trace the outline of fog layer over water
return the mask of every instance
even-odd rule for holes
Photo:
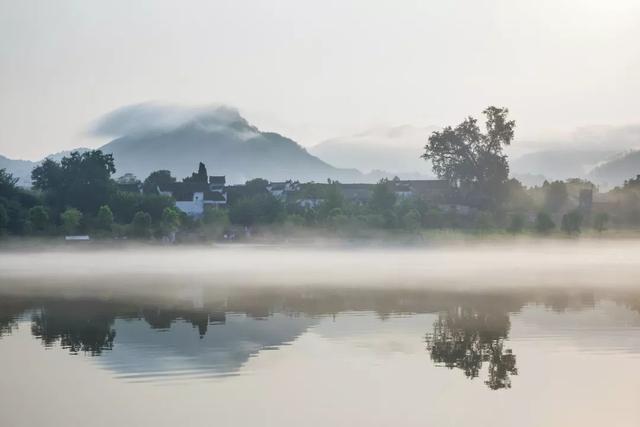
[[[407,248],[390,247],[316,246],[243,246],[193,247],[134,247],[112,249],[85,247],[48,250],[0,252],[0,270],[5,285],[10,280],[25,280],[31,283],[52,283],[69,278],[90,278],[82,287],[104,286],[106,281],[117,288],[116,278],[138,278],[142,281],[164,280],[187,281],[205,286],[242,284],[261,285],[306,285],[410,287],[451,287],[476,289],[488,287],[553,286],[570,286],[574,284],[585,286],[635,286],[640,275],[640,241],[632,240],[593,240],[529,241],[488,243],[447,244]]]

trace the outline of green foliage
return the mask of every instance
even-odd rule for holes
[[[607,227],[607,225],[609,221],[609,215],[606,213],[600,213],[596,214],[593,220],[593,226],[596,231],[601,232],[605,231]]]
[[[114,220],[114,216],[111,209],[108,205],[104,205],[99,208],[96,218],[96,223],[97,227],[101,230],[107,231],[111,231],[113,226]]]
[[[539,212],[536,217],[534,228],[538,233],[545,234],[551,232],[555,228],[555,224],[551,218],[547,213],[543,212]]]
[[[49,213],[46,207],[41,205],[37,205],[28,210],[28,218],[30,223],[33,230],[38,231],[42,231],[46,230],[49,224]]]
[[[474,222],[474,228],[478,230],[484,231],[489,230],[495,228],[495,223],[493,215],[489,212],[480,212],[475,215]]]
[[[110,207],[114,216],[115,221],[122,224],[127,224],[131,222],[136,212],[140,209],[142,196],[136,193],[124,192],[116,192],[111,197],[108,204]]]
[[[342,209],[344,205],[344,197],[337,183],[333,183],[326,186],[324,198],[325,200],[322,205],[321,209],[325,215],[330,215],[333,210],[338,209]]]
[[[68,235],[73,235],[78,231],[83,215],[78,209],[74,208],[67,208],[60,216],[60,217],[64,232]]]
[[[508,178],[509,169],[506,156],[503,152],[503,148],[511,144],[514,136],[515,122],[507,119],[508,109],[491,106],[484,110],[486,132],[482,133],[475,118],[470,117],[454,128],[449,126],[440,131],[433,132],[428,141],[422,158],[431,161],[433,169],[437,176],[470,192],[473,199],[479,202],[485,208],[499,206],[505,197],[505,190],[504,186]]]
[[[178,230],[181,222],[181,217],[180,213],[176,208],[172,207],[166,207],[163,211],[161,221],[161,225],[163,233],[168,234],[173,233]]]
[[[406,213],[402,218],[402,224],[405,229],[414,231],[420,229],[422,220],[420,213],[416,209],[412,209]]]
[[[136,194],[139,198],[139,210],[149,213],[149,214],[154,222],[160,221],[166,208],[171,208],[176,205],[172,197],[152,194],[144,195]]]
[[[370,203],[370,207],[374,212],[384,214],[390,212],[393,208],[396,202],[396,196],[393,191],[392,184],[388,179],[381,179],[374,187]]]
[[[581,226],[583,219],[582,215],[576,210],[575,210],[563,215],[561,223],[561,229],[568,234],[578,234],[581,230]]]
[[[17,186],[18,178],[14,178],[12,174],[7,172],[4,168],[0,170],[0,196],[5,197],[12,197],[17,190]]]
[[[0,205],[0,233],[3,233],[6,229],[9,223],[9,215],[5,207],[6,206]]]
[[[520,214],[513,214],[510,219],[510,222],[507,231],[514,234],[520,233],[524,230],[525,224],[525,219],[524,215]]]
[[[104,154],[99,150],[92,150],[84,153],[72,152],[68,157],[64,157],[60,163],[47,159],[32,171],[32,179],[34,188],[41,190],[47,195],[48,202],[54,209],[59,211],[65,206],[75,207],[85,213],[95,213],[100,206],[107,203],[113,190],[113,184],[110,177],[115,171],[114,161],[111,154]]]
[[[38,197],[34,194],[17,186],[18,179],[14,177],[4,169],[0,169],[0,204],[6,214],[6,223],[4,228],[8,233],[18,234],[26,232],[28,223],[28,210],[33,207],[41,203]]]
[[[133,236],[139,238],[145,239],[151,237],[151,226],[152,220],[150,215],[147,212],[137,211],[134,216],[131,225],[131,231]]]
[[[568,193],[567,186],[564,182],[560,181],[556,181],[549,183],[545,181],[543,185],[545,209],[551,212],[557,212],[564,206],[568,199]]]
[[[266,224],[275,222],[283,219],[285,214],[284,207],[281,202],[268,193],[264,194],[259,194],[243,198],[237,201],[229,210],[229,217],[232,223],[247,226],[258,224]]]
[[[176,183],[176,178],[172,176],[170,171],[166,170],[160,170],[152,172],[144,181],[143,184],[143,194],[158,194],[158,187],[162,187],[172,183]]]

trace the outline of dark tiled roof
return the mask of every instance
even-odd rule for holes
[[[224,199],[223,195],[219,192],[210,191],[209,184],[203,183],[194,183],[176,182],[159,187],[161,191],[166,191],[170,192],[176,201],[193,201],[193,193],[202,191],[205,201],[223,201]]]
[[[221,185],[225,185],[226,181],[226,177],[224,176],[210,176],[209,179],[209,184]]]

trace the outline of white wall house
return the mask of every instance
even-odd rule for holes
[[[227,203],[227,195],[224,187],[225,181],[224,177],[216,176],[209,179],[210,183],[201,183],[185,182],[173,183],[158,189],[159,193],[163,195],[172,196],[176,201],[176,208],[190,216],[195,217],[201,217],[204,213],[205,207],[210,206],[214,207],[219,206],[225,206]]]

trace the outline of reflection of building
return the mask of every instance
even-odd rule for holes
[[[225,176],[209,176],[209,183],[199,182],[179,182],[166,184],[158,188],[159,194],[173,197],[176,201],[176,207],[183,212],[190,216],[199,217],[203,215],[206,206],[224,206],[227,202],[227,197],[225,189]]]

